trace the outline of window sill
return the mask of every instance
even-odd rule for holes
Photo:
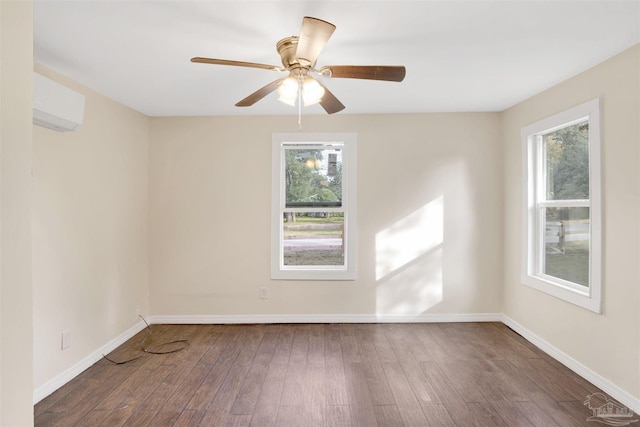
[[[544,293],[581,307],[596,313],[601,314],[600,296],[591,294],[587,287],[585,293],[577,289],[563,285],[554,281],[546,280],[537,276],[526,275],[521,278],[522,283],[532,288]]]

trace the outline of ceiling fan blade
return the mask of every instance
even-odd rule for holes
[[[237,66],[255,68],[266,69],[276,71],[286,71],[283,67],[265,64],[248,62],[229,60],[199,57],[195,57],[191,58],[191,62],[198,63],[214,64],[219,65]]]
[[[300,34],[298,40],[295,56],[300,60],[309,64],[302,64],[312,66],[316,63],[317,58],[327,42],[335,30],[335,25],[319,19],[310,17],[304,17]]]
[[[319,82],[319,84],[323,87],[325,92],[321,99],[319,103],[328,114],[332,114],[340,111],[344,109],[345,107],[326,87]]]
[[[362,66],[340,65],[338,66],[325,66],[320,69],[319,73],[326,76],[334,78],[343,78],[364,79],[388,81],[402,82],[406,74],[406,70],[404,66]]]
[[[254,104],[269,94],[277,89],[280,84],[284,79],[278,79],[266,85],[260,89],[235,104],[235,106],[240,107],[245,107],[250,106]]]

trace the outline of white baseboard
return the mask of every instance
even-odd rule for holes
[[[43,385],[34,390],[33,395],[34,405],[64,385],[101,359],[103,355],[109,353],[143,330],[146,326],[145,322],[141,321],[123,333],[95,351],[71,367],[55,377]]]
[[[571,357],[529,330],[514,320],[503,314],[501,321],[533,344],[580,376],[593,384],[605,392],[611,397],[635,412],[640,414],[640,399],[627,392]]]
[[[348,315],[200,315],[159,315],[149,317],[150,323],[157,324],[262,324],[291,323],[412,323],[491,322],[500,322],[502,314],[496,313],[472,313],[470,314],[435,314],[401,315],[360,314]]]

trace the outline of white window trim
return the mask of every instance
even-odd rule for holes
[[[522,283],[540,291],[597,313],[601,313],[602,278],[601,203],[601,158],[600,154],[601,142],[599,99],[595,99],[522,128],[523,208],[523,237],[521,279]],[[576,286],[570,282],[537,273],[535,252],[541,250],[536,234],[535,211],[535,175],[541,172],[533,169],[541,163],[541,158],[534,159],[535,152],[534,147],[536,135],[550,132],[587,118],[589,119],[589,181],[590,197],[588,205],[590,209],[590,280],[589,287],[585,289]],[[555,205],[560,206],[568,201],[546,202],[549,206]],[[577,205],[583,201],[575,201]]]
[[[356,192],[356,159],[357,133],[273,133],[272,138],[272,180],[271,251],[271,278],[278,280],[355,280],[357,276],[357,230],[356,221],[357,215]],[[284,160],[283,147],[286,143],[316,143],[339,142],[344,143],[342,158],[344,169],[342,179],[343,184],[342,201],[345,213],[344,217],[345,241],[345,266],[303,266],[287,267],[283,265],[282,252],[282,238],[281,213],[285,205],[284,174],[283,164]],[[304,211],[313,211],[313,208],[305,208]]]

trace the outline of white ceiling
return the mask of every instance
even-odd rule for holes
[[[298,35],[303,16],[317,17],[335,24],[337,28],[318,59],[317,69],[324,65],[406,65],[407,75],[402,83],[345,79],[321,79],[347,108],[338,114],[483,111],[500,111],[577,74],[640,42],[640,0],[614,1],[521,1],[418,1],[301,1],[140,1],[36,0],[34,6],[34,60],[148,116],[276,114],[297,114],[297,109],[277,102],[275,92],[251,107],[239,108],[233,104],[283,74],[269,70],[190,63],[190,57],[199,56],[281,65],[275,42],[287,36]],[[305,107],[304,114],[325,114],[320,106]]]

